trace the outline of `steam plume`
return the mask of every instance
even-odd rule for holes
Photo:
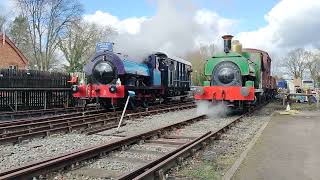
[[[187,52],[192,50],[202,44],[210,44],[214,42],[218,39],[221,43],[220,36],[226,33],[226,29],[230,29],[230,27],[234,22],[228,19],[222,18],[215,13],[211,11],[203,9],[196,9],[194,5],[189,1],[183,0],[158,0],[157,3],[158,7],[156,15],[154,17],[148,18],[141,23],[139,30],[136,34],[131,34],[127,33],[118,35],[115,39],[116,46],[115,47],[117,51],[125,53],[135,57],[142,57],[151,52],[158,51],[162,51],[177,56],[182,56]]]
[[[228,112],[229,111],[227,105],[222,103],[216,104],[215,105],[207,101],[200,101],[198,102],[197,103],[197,115],[206,115],[210,117],[210,118],[214,118],[226,116]]]

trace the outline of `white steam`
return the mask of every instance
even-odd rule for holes
[[[213,104],[207,101],[200,101],[198,102],[197,103],[197,115],[206,115],[212,118],[221,117],[226,116],[229,110],[226,104],[221,103],[217,104]]]
[[[185,53],[193,50],[201,45],[206,45],[218,42],[222,47],[221,35],[228,33],[235,21],[221,17],[214,12],[206,9],[196,9],[191,0],[158,0],[156,15],[152,17],[135,17],[135,20],[128,21],[128,19],[119,20],[117,17],[113,18],[111,14],[101,12],[91,15],[86,15],[85,17],[87,21],[98,23],[103,19],[111,19],[109,22],[111,26],[115,27],[119,32],[118,36],[114,38],[115,45],[114,49],[118,52],[124,53],[134,57],[143,57],[147,54],[157,51],[161,51],[176,56],[184,56]],[[100,22],[100,24],[105,25],[106,20]]]

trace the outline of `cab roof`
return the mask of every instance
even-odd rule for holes
[[[160,52],[156,52],[158,53],[155,53],[155,55],[166,56],[166,58],[179,62],[183,64],[185,64],[191,66],[193,65],[188,61],[184,59],[174,56],[172,56],[172,55]]]

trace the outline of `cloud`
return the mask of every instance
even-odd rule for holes
[[[205,9],[197,9],[193,6],[192,1],[170,0],[157,0],[157,11],[154,17],[135,17],[121,20],[107,12],[98,11],[93,14],[86,15],[84,19],[88,21],[103,25],[109,25],[114,27],[119,30],[120,34],[115,40],[116,45],[115,49],[130,55],[139,56],[139,57],[154,51],[163,51],[176,56],[182,56],[187,52],[203,44],[210,44],[218,41],[221,45],[221,35],[229,31],[233,25],[237,23],[235,20],[224,18],[212,11]]]
[[[85,19],[99,24],[112,26],[118,30],[120,34],[113,40],[117,43],[115,49],[126,54],[140,56],[155,51],[163,51],[178,56],[182,56],[187,52],[199,46],[214,43],[216,47],[221,47],[223,43],[220,37],[224,34],[235,34],[235,39],[239,39],[244,47],[248,47],[260,49],[267,51],[273,57],[273,66],[276,67],[280,65],[280,60],[288,52],[293,49],[301,47],[309,49],[319,48],[320,44],[320,36],[319,32],[320,22],[320,1],[316,0],[282,0],[271,9],[265,16],[267,25],[254,31],[246,32],[235,32],[234,29],[240,21],[236,19],[229,19],[221,16],[215,12],[207,9],[197,9],[192,3],[192,1],[172,0],[157,0],[157,11],[155,15],[151,17],[132,17],[122,20],[106,12],[97,11],[94,14],[86,15]]]
[[[84,15],[84,19],[85,21],[97,24],[104,26],[110,26],[114,28],[121,34],[125,33],[134,34],[138,33],[140,31],[140,27],[143,22],[147,20],[147,18],[145,17],[139,17],[141,18],[133,17],[122,20],[121,21],[118,17],[114,16],[107,12],[103,12],[98,10],[93,14],[88,14]]]
[[[265,16],[265,20],[267,21],[267,25],[255,31],[239,33],[237,36],[246,47],[251,47],[260,48],[270,52],[277,57],[285,55],[289,50],[300,47],[310,48],[315,47],[319,47],[320,43],[320,36],[319,32],[320,22],[320,1],[316,0],[282,0],[269,11]]]

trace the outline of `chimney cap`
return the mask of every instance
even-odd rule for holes
[[[225,35],[221,37],[225,40],[230,40],[235,36],[229,35]]]

